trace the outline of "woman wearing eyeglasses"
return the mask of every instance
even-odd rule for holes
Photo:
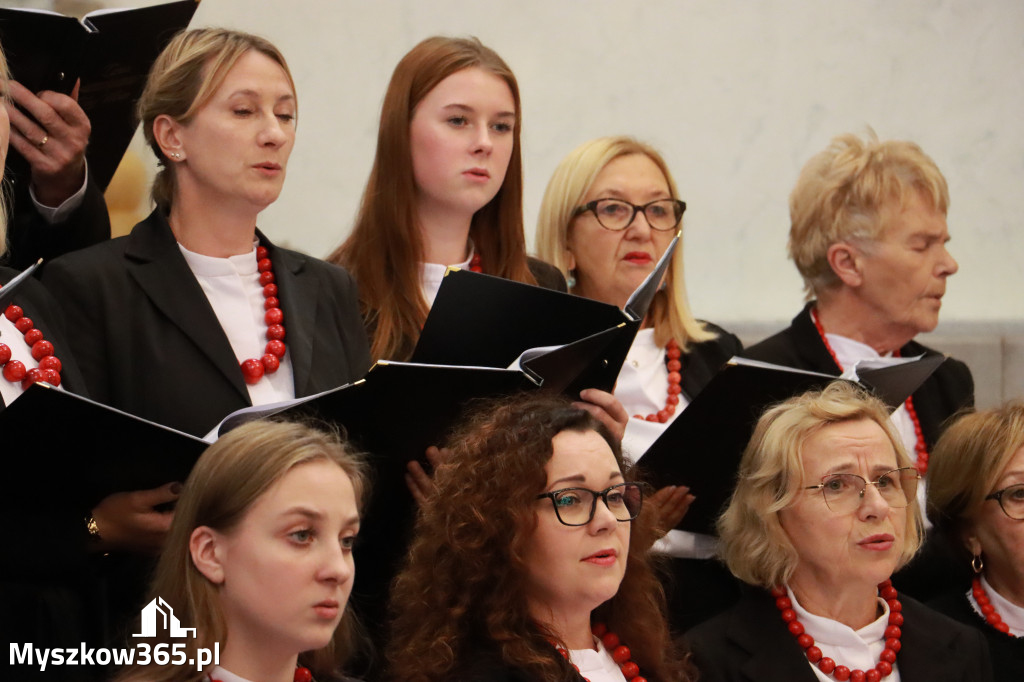
[[[559,398],[533,395],[482,406],[451,440],[451,457],[437,469],[432,497],[421,506],[410,553],[392,592],[393,625],[388,654],[390,676],[398,680],[578,680],[581,676],[593,682],[691,679],[669,636],[663,614],[664,598],[648,563],[652,532],[650,512],[642,507],[641,487],[632,481],[617,442],[595,417]]]
[[[969,564],[973,570],[973,579],[965,576],[962,589],[929,602],[934,608],[983,632],[988,641],[996,680],[1024,680],[1024,505],[1024,401],[1017,400],[998,408],[967,414],[950,426],[937,443],[930,461],[928,499],[930,512],[937,527],[961,554],[965,567]]]
[[[680,228],[685,207],[665,161],[655,149],[632,138],[622,136],[593,139],[574,150],[558,165],[545,191],[538,220],[537,237],[539,255],[566,274],[572,293],[621,307],[652,270]],[[683,273],[684,251],[680,242],[669,267],[663,289],[656,295],[643,329],[637,335],[619,375],[614,394],[632,417],[627,423],[622,447],[627,457],[639,458],[729,358],[742,352],[740,339],[715,325],[695,319],[688,305]],[[672,530],[657,547],[675,558],[672,569],[680,586],[671,591],[673,623],[684,628],[701,621],[730,604],[738,595],[734,581],[713,559],[716,549],[715,537]],[[659,509],[659,525],[667,531],[679,522],[693,498],[685,486],[663,488],[651,500]],[[688,589],[684,583],[704,584],[701,590]]]
[[[893,589],[888,578],[913,555],[921,543],[922,519],[915,497],[919,479],[883,404],[848,382],[835,382],[819,392],[809,392],[769,409],[759,421],[741,461],[737,488],[718,525],[724,561],[736,576],[753,587],[735,607],[687,633],[703,681],[750,680],[750,671],[758,671],[754,678],[812,682],[816,680],[932,682],[936,680],[975,682],[993,679],[986,645],[981,634],[925,607]]]

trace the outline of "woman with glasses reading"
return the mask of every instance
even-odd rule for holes
[[[692,680],[668,634],[661,589],[649,566],[649,547],[653,532],[651,514],[643,505],[641,485],[632,481],[617,442],[594,416],[562,399],[536,394],[480,406],[452,439],[450,457],[435,473],[436,487],[420,510],[410,554],[392,592],[393,625],[388,654],[390,676],[398,680],[578,680],[581,676],[591,681]]]
[[[748,680],[750,670],[758,670],[760,678],[793,681],[835,680],[860,682],[957,680],[977,682],[992,679],[987,647],[980,634],[897,593],[888,578],[921,546],[922,518],[915,497],[919,479],[883,404],[848,382],[834,382],[822,391],[803,394],[769,409],[760,419],[742,458],[736,491],[718,524],[724,561],[737,577],[755,587],[735,607],[687,633],[703,681]]]
[[[619,136],[594,139],[573,150],[557,167],[545,191],[538,220],[537,237],[539,255],[566,274],[572,293],[621,307],[653,269],[680,228],[686,204],[681,201],[667,164],[655,149],[632,138]],[[683,273],[684,252],[680,242],[669,267],[663,288],[657,293],[644,326],[637,335],[619,375],[614,394],[630,415],[622,445],[626,456],[639,458],[729,358],[742,352],[740,339],[715,325],[695,319],[688,304]],[[657,547],[680,560],[672,564],[678,583],[701,582],[706,589],[692,591],[683,586],[671,593],[673,622],[683,627],[698,622],[722,609],[737,597],[734,581],[713,561],[717,541],[713,536],[671,531]],[[651,501],[661,509],[659,524],[666,531],[678,524],[693,498],[685,486],[672,486],[658,492]]]
[[[983,632],[988,640],[996,681],[1024,680],[1024,505],[1024,401],[1017,400],[996,408],[965,415],[950,426],[937,443],[930,461],[928,498],[930,514],[938,529],[960,553],[964,566],[971,565],[973,578],[965,574],[961,588],[929,602],[934,608]]]

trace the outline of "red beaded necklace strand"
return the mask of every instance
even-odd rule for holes
[[[668,372],[668,387],[665,407],[657,412],[646,415],[636,414],[632,417],[652,422],[666,423],[675,412],[680,401],[681,387],[681,351],[678,344],[673,338],[666,343],[665,361]]]
[[[480,273],[483,271],[482,266],[482,261],[481,257],[478,253],[474,252],[470,260],[469,267],[470,271]]]
[[[273,272],[273,265],[268,256],[268,249],[260,245],[257,249],[257,268],[259,273],[259,282],[263,287],[265,316],[264,320],[267,325],[265,354],[260,358],[250,358],[239,364],[245,381],[249,384],[255,384],[266,374],[271,374],[277,371],[280,365],[280,360],[285,355],[286,346],[283,340],[286,334],[283,322],[283,312],[277,297],[278,291]]]
[[[592,628],[592,634],[600,639],[606,649],[610,652],[613,659],[618,665],[627,682],[647,682],[647,679],[639,674],[639,666],[631,660],[631,653],[628,647],[623,644],[615,633],[610,631],[604,623],[596,623]],[[556,649],[570,663],[577,673],[580,672],[578,666],[572,663],[568,649],[558,644],[554,644]],[[585,682],[590,682],[588,678],[583,678]]]
[[[1012,637],[1017,637],[1010,632],[1009,627],[1002,619],[991,602],[991,600],[979,577],[974,577],[972,585],[972,593],[987,623],[997,630]]]
[[[923,477],[927,473],[929,455],[920,423],[913,401],[912,397],[908,397],[904,404],[914,427],[915,437],[916,468]],[[812,319],[821,339],[836,365],[844,372],[844,369],[828,340],[815,308],[811,308],[811,315]],[[900,352],[898,348],[894,352],[894,357],[900,357]]]
[[[845,666],[837,665],[833,659],[824,656],[800,622],[784,587],[776,587],[771,590],[776,605],[790,632],[804,650],[807,659],[826,675],[830,675],[841,682],[877,682],[891,673],[893,664],[900,649],[901,627],[903,623],[902,608],[897,591],[893,588],[890,580],[886,580],[878,585],[879,595],[886,600],[890,611],[887,626],[884,633],[885,646],[875,667],[866,671],[857,669],[852,671]]]
[[[61,380],[60,372],[63,364],[54,354],[54,345],[49,341],[45,340],[42,331],[36,328],[32,320],[24,315],[23,308],[12,304],[6,308],[4,315],[22,333],[25,343],[30,347],[32,356],[39,363],[37,368],[27,369],[21,361],[11,360],[12,354],[10,347],[0,342],[0,364],[3,368],[2,374],[5,379],[13,383],[20,382],[24,391],[36,381],[43,381],[59,387]]]

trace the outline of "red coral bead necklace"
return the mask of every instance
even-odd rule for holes
[[[604,623],[595,623],[592,628],[592,634],[600,639],[606,650],[610,652],[613,659],[618,665],[627,682],[647,682],[647,679],[639,674],[639,666],[631,660],[632,654],[628,647],[623,644],[615,633],[609,630]],[[569,651],[564,647],[556,643],[554,645],[557,650],[573,667],[579,673],[579,668],[571,660]],[[590,682],[587,678],[583,678],[586,682]]]
[[[257,269],[259,273],[259,283],[263,286],[264,304],[264,320],[267,325],[266,338],[268,339],[263,357],[246,359],[240,365],[244,380],[249,384],[255,384],[266,374],[271,374],[277,371],[286,352],[286,346],[283,340],[286,334],[283,322],[284,317],[278,297],[278,288],[273,271],[273,266],[267,247],[257,246]]]
[[[927,473],[929,455],[920,423],[913,401],[913,397],[908,397],[904,404],[912,422],[915,433],[916,468],[923,477]],[[827,338],[815,308],[811,308],[811,317],[822,341],[836,365],[844,372],[844,369]],[[894,357],[900,357],[900,352],[898,348],[894,352]]]
[[[1010,632],[1009,627],[998,613],[982,583],[979,577],[974,577],[972,585],[972,594],[980,609],[987,623],[992,627],[999,631],[1012,637],[1017,637]]]
[[[653,422],[666,423],[675,412],[679,403],[682,390],[681,385],[681,350],[678,344],[673,338],[666,343],[665,356],[665,361],[668,372],[668,387],[665,407],[657,412],[646,415],[637,414],[633,415],[634,418]]]
[[[900,649],[901,627],[903,623],[902,606],[898,598],[898,594],[889,579],[878,584],[879,594],[886,601],[890,611],[887,626],[884,633],[885,646],[875,667],[867,671],[856,669],[851,671],[847,666],[839,665],[832,659],[824,656],[810,635],[806,633],[803,625],[799,620],[796,612],[785,588],[780,586],[772,589],[771,594],[775,599],[775,604],[790,633],[797,639],[797,643],[803,648],[807,659],[826,675],[830,675],[840,682],[877,682],[891,673],[893,664]]]
[[[313,682],[313,677],[311,671],[307,668],[299,665],[295,670],[293,677],[293,682]],[[212,676],[208,678],[210,682],[222,682]]]
[[[3,369],[2,374],[7,381],[14,383],[20,382],[24,391],[36,381],[43,381],[56,386],[60,386],[62,363],[55,355],[53,344],[45,339],[42,331],[35,327],[34,322],[24,315],[23,309],[19,306],[12,304],[6,308],[4,315],[23,336],[25,343],[29,346],[32,357],[39,363],[37,368],[27,369],[21,361],[11,359],[13,351],[5,344],[0,342],[0,365]]]

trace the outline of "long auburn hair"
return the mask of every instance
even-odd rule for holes
[[[194,564],[189,545],[192,532],[201,525],[228,534],[240,524],[255,502],[294,467],[321,461],[336,463],[351,480],[360,514],[368,495],[368,470],[366,464],[337,433],[299,423],[254,421],[233,430],[218,440],[204,452],[189,475],[175,509],[174,519],[150,588],[149,599],[161,598],[171,606],[184,627],[196,627],[195,637],[185,639],[186,654],[194,659],[199,648],[213,648],[215,643],[226,644],[229,634],[219,602],[219,587],[210,582]],[[321,676],[335,675],[342,660],[362,643],[360,630],[351,609],[347,607],[332,640],[323,648],[301,654],[299,661]],[[187,666],[154,664],[131,666],[116,678],[120,682],[143,680],[147,682],[199,682],[205,674]],[[157,636],[169,643],[173,641],[165,631]]]
[[[515,398],[480,404],[450,441],[451,457],[435,471],[435,489],[418,514],[413,541],[404,568],[393,585],[391,607],[394,619],[387,654],[389,678],[405,682],[456,679],[459,665],[464,665],[480,651],[490,652],[539,680],[575,680],[577,675],[551,644],[562,639],[532,619],[525,599],[527,567],[523,556],[536,528],[536,496],[547,485],[545,466],[553,454],[552,438],[562,431],[597,432],[608,444],[628,480],[632,471],[623,461],[619,444],[598,420],[561,397],[529,394]],[[649,675],[664,681],[691,679],[687,665],[671,640],[666,622],[664,592],[652,569],[649,549],[654,539],[654,509],[646,506],[632,524],[626,572],[616,595],[592,614],[630,644],[633,660]]]
[[[527,263],[522,211],[521,100],[515,76],[499,55],[475,38],[434,37],[422,41],[401,59],[392,76],[383,102],[375,158],[351,235],[326,260],[350,269],[359,284],[362,313],[372,333],[371,355],[375,359],[408,359],[430,308],[421,292],[419,272],[423,256],[423,245],[417,225],[416,202],[417,190],[414,178],[409,130],[416,106],[439,82],[456,72],[473,67],[481,68],[501,78],[511,90],[515,106],[512,153],[503,184],[493,199],[474,214],[469,232],[486,273],[521,282],[536,283]]]

